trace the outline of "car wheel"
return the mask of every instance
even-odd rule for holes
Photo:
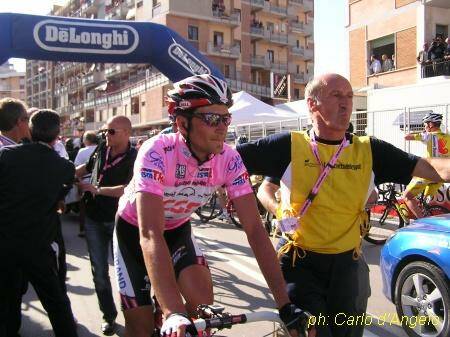
[[[414,337],[448,337],[450,334],[450,325],[449,321],[450,307],[450,299],[449,284],[442,270],[430,263],[420,261],[411,263],[405,266],[401,271],[397,279],[395,289],[395,301],[397,313],[403,327],[409,336]]]

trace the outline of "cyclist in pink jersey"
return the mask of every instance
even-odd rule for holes
[[[203,205],[218,187],[223,185],[234,205],[263,274],[273,294],[283,320],[293,336],[299,336],[308,324],[309,314],[290,303],[274,249],[262,226],[246,170],[238,153],[224,142],[231,119],[228,108],[232,103],[231,92],[224,81],[210,75],[196,75],[174,84],[174,89],[168,92],[168,111],[174,118],[179,132],[171,134],[161,134],[146,141],[142,146],[135,162],[133,178],[120,200],[114,237],[114,255],[116,274],[125,320],[125,335],[134,337],[149,336],[154,328],[152,301],[150,297],[151,284],[162,308],[165,319],[161,332],[163,336],[193,336],[198,334],[189,317],[199,304],[211,304],[213,300],[213,290],[211,276],[204,257],[191,233],[190,216],[199,206]]]

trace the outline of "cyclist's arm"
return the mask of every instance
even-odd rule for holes
[[[279,186],[265,179],[264,179],[258,190],[257,195],[257,197],[266,210],[275,215],[278,207],[278,202],[275,195],[279,188]]]
[[[248,241],[253,251],[261,271],[267,282],[269,287],[272,292],[279,309],[290,301],[286,291],[286,286],[274,248],[261,222],[254,195],[250,193],[233,199],[233,203],[240,221],[247,236]]]
[[[450,182],[450,158],[420,158],[417,163],[415,167],[412,175],[429,180],[435,182]]]
[[[161,306],[166,317],[173,313],[186,313],[178,287],[169,251],[163,235],[164,229],[164,210],[162,197],[151,193],[143,192],[138,192],[136,202],[140,236],[140,243],[148,275],[156,296]]]

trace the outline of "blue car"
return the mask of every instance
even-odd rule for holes
[[[450,308],[450,214],[446,214],[419,219],[412,224],[400,229],[388,239],[381,252],[380,267],[382,272],[383,286],[383,292],[388,299],[395,304],[399,320],[409,336],[414,337],[450,337],[450,324],[449,320]]]

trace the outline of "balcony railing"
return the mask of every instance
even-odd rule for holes
[[[239,45],[232,45],[228,44],[216,45],[215,46],[213,42],[208,42],[208,46],[207,48],[208,54],[210,54],[224,57],[239,58],[240,54],[240,50]]]
[[[226,78],[226,80],[230,88],[234,91],[245,91],[252,94],[267,97],[271,97],[270,88],[270,87],[255,84],[232,79]]]
[[[289,44],[288,35],[286,34],[281,34],[275,33],[268,31],[266,31],[265,36],[265,38],[274,43],[287,44]]]
[[[312,11],[314,6],[312,1],[310,0],[289,0],[289,4],[302,6],[304,11],[307,12]]]
[[[276,62],[270,62],[269,66],[271,71],[272,71],[276,73],[286,73],[288,68],[288,64],[283,62],[282,63]]]
[[[301,73],[295,74],[293,74],[293,79],[294,83],[301,84],[303,84],[307,82],[307,80],[305,75],[302,71]]]
[[[251,58],[251,64],[253,67],[264,68],[264,69],[279,73],[286,73],[287,71],[287,62],[275,62],[271,60],[270,60],[268,56],[257,55],[253,55]]]
[[[306,36],[309,35],[311,35],[313,31],[313,28],[311,24],[306,24],[302,22],[291,21],[290,24],[291,31],[295,33],[299,33]]]
[[[260,8],[260,9],[264,8],[264,4],[265,0],[250,0],[250,4],[252,8],[253,7]]]
[[[229,25],[235,26],[239,26],[241,18],[240,19],[240,14],[237,12],[232,12],[231,14],[227,14],[226,12],[219,10],[213,10],[213,16],[216,20]]]
[[[421,77],[424,78],[439,76],[450,76],[450,59],[446,60],[443,60],[439,62],[434,62],[430,61],[430,63],[421,66]]]
[[[304,58],[305,59],[309,60],[313,58],[313,50],[309,48],[299,47],[292,47],[291,49],[291,53],[296,56],[300,56]]]
[[[288,13],[288,11],[287,7],[281,7],[273,5],[269,2],[265,1],[264,5],[264,9],[262,9],[266,12],[270,12],[268,13],[279,15],[283,17],[286,17]]]
[[[251,65],[255,67],[258,67],[267,68],[270,62],[266,56],[257,55],[253,55],[251,58]]]
[[[254,37],[258,37],[263,38],[265,34],[264,32],[264,28],[257,27],[253,26],[251,26],[250,29],[250,35]]]
[[[110,66],[105,68],[105,76],[108,77],[110,77],[119,74],[128,70],[127,66],[124,64],[114,64]]]

